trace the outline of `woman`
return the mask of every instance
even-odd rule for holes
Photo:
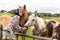
[[[15,14],[11,19],[6,28],[3,29],[3,38],[1,39],[6,40],[7,39],[8,40],[12,39],[10,40],[16,40],[14,33],[16,29],[17,30],[20,32],[23,30],[26,30],[28,28],[19,26],[20,18],[21,15],[22,17],[22,13],[19,13],[19,9],[17,9],[16,11],[15,9]]]

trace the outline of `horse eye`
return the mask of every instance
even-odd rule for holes
[[[20,6],[19,8],[21,8]]]
[[[31,20],[34,21],[34,19]]]

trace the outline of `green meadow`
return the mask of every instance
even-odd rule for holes
[[[44,19],[48,18],[46,19],[52,19],[50,18],[57,20],[60,24],[60,17],[44,17]],[[5,15],[13,16],[15,14],[7,13],[0,13],[0,16]],[[30,26],[26,34],[28,35],[32,35],[32,31]],[[30,38],[26,37],[26,40],[32,40],[32,38]],[[20,35],[18,39],[21,40],[21,36]]]
[[[0,13],[0,16],[6,15],[13,16],[15,14],[9,13]]]

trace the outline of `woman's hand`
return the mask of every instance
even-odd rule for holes
[[[28,28],[26,27],[22,27],[22,33],[26,33]]]
[[[27,30],[27,28],[26,27],[22,27],[22,30]]]

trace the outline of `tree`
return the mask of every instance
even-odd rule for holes
[[[13,13],[14,14],[15,9],[13,10],[8,11],[8,13]]]
[[[0,12],[5,13],[3,12],[8,12],[4,10],[1,10]]]
[[[34,13],[37,13],[37,11],[36,9]]]
[[[31,15],[32,13],[33,12],[28,12],[28,15]]]

